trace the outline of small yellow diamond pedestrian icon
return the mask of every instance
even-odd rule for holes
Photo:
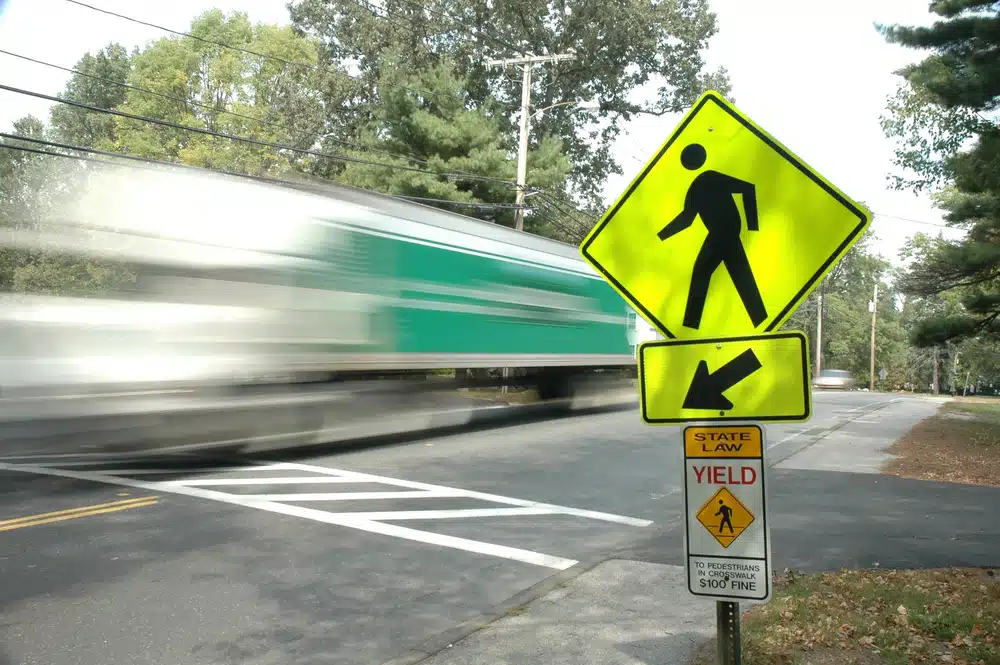
[[[726,487],[722,487],[696,514],[697,519],[712,535],[722,546],[726,548],[747,529],[754,520],[754,516]]]

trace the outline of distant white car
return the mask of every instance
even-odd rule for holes
[[[851,390],[856,387],[856,380],[852,377],[850,373],[844,370],[833,370],[822,370],[817,378],[816,376],[813,381],[813,387],[821,389],[828,389]]]

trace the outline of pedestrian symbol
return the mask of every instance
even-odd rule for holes
[[[776,331],[859,238],[870,223],[870,213],[837,189],[715,92],[704,93],[666,142],[581,244],[581,254],[638,312],[668,338],[686,339],[751,335]]]
[[[722,546],[726,548],[748,528],[754,520],[754,515],[724,486],[712,496],[696,514],[696,518],[713,536]]]
[[[684,327],[699,329],[711,280],[716,270],[724,264],[746,311],[756,329],[767,317],[767,312],[756,283],[741,240],[742,222],[734,195],[742,195],[749,231],[759,231],[759,223],[754,184],[712,170],[705,170],[696,177],[687,191],[683,210],[657,234],[661,242],[691,226],[696,217],[700,217],[708,232],[703,244],[695,260],[683,322]],[[696,171],[704,165],[707,157],[706,149],[698,143],[691,143],[681,153],[680,160],[685,169]]]

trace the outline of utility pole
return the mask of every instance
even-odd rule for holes
[[[878,298],[878,284],[876,283],[874,287],[874,292],[870,310],[872,314],[871,335],[870,370],[870,391],[874,393],[875,383],[875,360],[876,338],[877,296]]]
[[[825,287],[825,279],[821,284],[818,296],[816,333],[815,346],[815,364],[814,381],[820,376],[822,361],[822,330],[823,308],[823,302]]]
[[[961,352],[956,350],[951,374],[950,387],[950,391],[952,395],[957,395],[957,376],[959,357]]]
[[[516,58],[495,60],[488,60],[486,64],[491,68],[496,66],[505,67],[509,65],[522,67],[522,92],[517,177],[516,209],[515,228],[519,231],[523,231],[524,213],[523,204],[525,196],[526,176],[526,164],[529,140],[530,118],[531,70],[537,65],[575,59],[575,54],[568,53],[564,54],[539,56],[528,55]]]
[[[939,363],[939,351],[937,345],[933,349],[933,395],[939,395],[939,371],[938,367]]]

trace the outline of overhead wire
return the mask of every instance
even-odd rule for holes
[[[172,34],[189,38],[208,44],[231,50],[264,59],[268,59],[291,66],[309,69],[317,72],[347,77],[357,80],[361,80],[359,77],[343,72],[312,64],[290,60],[278,56],[265,54],[245,48],[219,41],[197,36],[190,33],[169,28],[140,19],[92,5],[78,0],[62,0],[65,2],[107,15]],[[400,84],[391,84],[395,87],[422,95],[440,97],[438,93],[413,88]],[[364,56],[360,53],[349,53],[355,56]]]
[[[277,178],[253,175],[221,169],[208,169],[201,167],[132,155],[123,154],[32,137],[0,132],[0,138],[31,143],[56,148],[146,164],[152,166],[164,166],[202,172],[219,173],[275,184],[297,186],[295,182]],[[397,199],[430,202],[435,202],[486,209],[508,209],[517,208],[532,209],[528,206],[519,206],[515,204],[502,204],[453,201],[446,199],[385,194],[385,196]],[[0,148],[57,157],[62,157],[98,163],[109,163],[103,160],[15,145],[0,141]]]
[[[320,72],[343,75],[358,80],[355,76],[309,63],[304,63],[286,59],[279,56],[265,54],[249,49],[202,37],[186,32],[173,29],[147,21],[109,10],[78,0],[64,0],[65,2],[120,19],[180,36],[187,37],[205,43],[232,50],[264,59],[269,59],[287,65],[306,68]],[[405,2],[445,17],[457,24],[468,28],[470,26],[457,18],[439,10],[424,6],[413,0],[402,0]],[[480,31],[480,34],[505,47],[523,53],[523,49],[494,37],[485,31]],[[413,88],[399,84],[393,84],[393,86],[418,94],[439,97],[439,93]],[[361,2],[367,5],[366,9],[375,16],[392,22],[389,18],[373,11],[367,0],[352,0],[356,3]],[[332,159],[344,161],[350,160],[353,158],[337,157],[315,151],[310,151],[307,153]],[[352,160],[354,161],[395,168],[399,168],[419,171],[419,170],[380,164],[363,160]],[[295,151],[304,150],[288,146],[282,148]],[[473,178],[481,180],[486,177],[466,174]],[[408,159],[413,159],[427,164],[427,160],[421,160],[410,157],[404,157]],[[232,135],[218,134],[227,138],[232,138]],[[501,181],[507,184],[516,184],[509,181]],[[579,214],[585,214],[578,210],[573,209]],[[385,151],[381,151],[385,154],[392,154]],[[105,108],[105,112],[113,112]],[[353,55],[362,55],[357,52]],[[500,179],[491,179],[496,182]],[[197,130],[187,127],[193,131]]]
[[[482,208],[507,209],[530,209],[530,206],[514,204],[503,204],[474,202],[456,201],[448,199],[429,197],[422,197],[405,195],[385,194],[393,198],[417,202],[430,202],[446,204],[458,206]]]
[[[882,213],[873,211],[873,214],[877,217],[884,217],[920,224],[942,228],[954,229],[955,227],[951,225],[920,220]]]
[[[391,164],[313,150],[270,141],[216,131],[130,113],[114,109],[109,109],[2,84],[0,89],[53,102],[84,109],[103,114],[111,115],[171,128],[250,144],[338,161],[420,173],[453,179],[497,183],[517,187],[517,182],[482,175],[442,171],[434,171],[407,166]]]
[[[395,164],[390,164],[302,148],[290,145],[221,132],[129,113],[115,109],[108,109],[45,94],[0,84],[0,89],[22,94],[95,112],[112,115],[172,128],[235,141],[324,158],[347,163],[354,163],[390,169],[394,169],[431,175],[457,180],[492,182],[514,187],[520,187],[516,182],[482,175],[459,172],[433,171]],[[566,209],[567,205],[550,198],[543,190],[533,188],[529,191],[549,200],[550,204],[577,223],[582,222]],[[586,214],[573,208],[576,214]],[[427,160],[418,160],[428,164]],[[405,158],[401,154],[396,157]]]
[[[206,104],[176,96],[146,89],[135,85],[37,59],[32,57],[0,49],[0,53],[12,57],[106,83],[130,90],[172,101],[247,120],[293,133],[293,129],[284,125],[227,109],[222,109]],[[321,137],[349,148],[368,151],[424,164],[431,165],[429,161],[401,153],[389,151],[328,136]]]

